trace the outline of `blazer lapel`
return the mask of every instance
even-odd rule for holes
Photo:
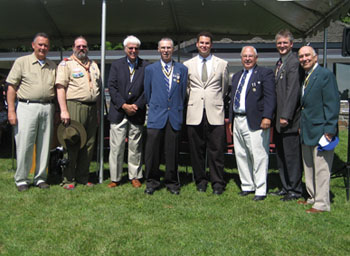
[[[133,79],[131,84],[134,84],[134,81],[137,81],[138,77],[139,79],[140,73],[140,69],[138,68],[142,65],[142,61],[139,57],[138,60],[136,67],[135,65],[135,71]]]
[[[256,83],[257,76],[257,72],[258,72],[256,68],[258,66],[255,66],[253,70],[249,81],[248,82],[246,92],[246,96],[250,91],[253,83]]]
[[[169,98],[170,98],[176,89],[176,88],[178,85],[177,81],[180,79],[180,72],[178,68],[178,67],[175,62],[173,62],[174,64],[173,72],[171,78],[170,77],[171,81],[172,79],[170,92],[169,94]]]
[[[218,60],[213,54],[212,57],[212,69],[209,77],[208,78],[208,79],[204,85],[205,88],[208,85],[215,75],[217,66],[218,66],[217,64]]]
[[[303,104],[305,99],[309,93],[311,89],[314,85],[317,78],[318,72],[318,68],[320,67],[316,67],[316,68],[312,73],[310,76],[309,81],[304,91],[304,92],[303,96],[301,100],[302,100],[302,104]]]

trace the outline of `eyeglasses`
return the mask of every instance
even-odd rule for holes
[[[130,50],[135,50],[135,51],[140,49],[137,47],[126,47]]]

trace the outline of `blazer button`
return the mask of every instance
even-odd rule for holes
[[[129,92],[129,96],[130,95],[133,93]]]
[[[170,107],[168,107],[168,110],[170,110]]]

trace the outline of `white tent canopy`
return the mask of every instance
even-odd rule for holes
[[[350,0],[297,0],[293,1],[265,0],[105,0],[107,8],[106,23],[106,40],[119,43],[126,35],[133,34],[137,35],[143,42],[150,41],[157,42],[162,36],[169,36],[178,41],[192,39],[200,30],[207,30],[213,32],[215,39],[228,38],[235,40],[243,40],[258,36],[265,39],[272,39],[276,32],[283,28],[289,28],[296,38],[305,37],[314,33],[328,25],[331,19],[339,19],[340,15],[345,15],[350,7]],[[102,0],[0,0],[1,13],[0,20],[0,48],[10,47],[11,48],[30,43],[34,34],[41,31],[49,34],[54,45],[61,46],[70,46],[74,38],[79,35],[84,35],[88,40],[90,44],[100,43],[101,31]]]

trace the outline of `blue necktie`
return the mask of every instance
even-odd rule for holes
[[[164,65],[165,70],[164,74],[165,84],[169,95],[170,88],[169,87],[169,74],[170,76],[169,71],[169,69],[167,65]]]
[[[243,87],[245,82],[246,76],[248,72],[249,71],[245,70],[242,77],[241,81],[236,91],[235,97],[234,100],[234,105],[235,109],[238,109],[240,106],[240,98],[242,90]]]

